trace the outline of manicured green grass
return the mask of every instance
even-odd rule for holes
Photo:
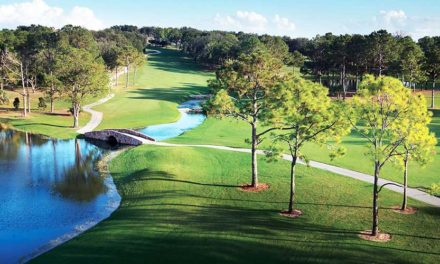
[[[116,95],[113,99],[106,103],[95,108],[104,113],[104,119],[98,129],[109,128],[139,128],[154,124],[174,122],[178,119],[180,114],[175,106],[187,99],[187,95],[191,94],[206,93],[208,79],[213,77],[213,73],[205,71],[179,51],[167,49],[161,49],[162,54],[156,55],[150,55],[146,64],[138,70],[135,86],[125,90],[122,88],[125,81],[125,74],[119,78],[119,88],[115,90]],[[130,73],[130,83],[133,79],[133,73]]]
[[[237,186],[250,180],[250,158],[248,154],[198,148],[177,148],[142,146],[130,150],[122,154],[111,163],[110,169],[122,198],[121,206],[111,217],[85,233],[36,259],[33,263],[251,263],[433,263],[440,262],[440,241],[438,220],[440,210],[411,200],[410,204],[420,209],[415,215],[403,215],[392,212],[389,208],[400,203],[402,197],[396,193],[385,190],[380,194],[380,218],[381,230],[392,233],[392,241],[385,243],[368,242],[357,238],[357,232],[370,228],[371,185],[348,178],[301,166],[298,168],[297,187],[297,207],[305,213],[298,219],[285,218],[279,215],[279,211],[287,207],[289,162],[269,163],[260,160],[260,181],[270,183],[270,190],[258,193],[249,193],[238,190]]]
[[[73,138],[77,136],[76,129],[72,128],[73,122],[73,117],[69,115],[53,115],[41,113],[31,113],[28,117],[24,118],[21,117],[20,114],[10,115],[9,113],[8,117],[3,117],[0,114],[0,123],[3,123],[16,129],[22,131],[49,136],[55,138],[64,139]],[[90,118],[90,114],[84,112],[80,114],[80,126],[84,126],[88,122]]]
[[[12,103],[14,99],[18,95],[16,92],[6,91],[10,100],[8,104],[0,106],[0,108],[6,109],[9,111],[0,111],[0,123],[6,124],[18,130],[49,136],[55,138],[59,138],[63,139],[68,138],[73,138],[79,134],[75,133],[77,129],[72,129],[73,121],[73,117],[69,114],[68,110],[71,104],[66,98],[55,100],[55,114],[49,114],[50,106],[49,102],[46,102],[47,108],[44,110],[38,108],[38,97],[45,97],[44,92],[38,91],[30,94],[31,98],[31,113],[25,118],[22,117],[22,97],[19,95],[20,103],[20,111],[12,111],[13,107]],[[82,112],[79,119],[80,123],[80,126],[84,126],[90,119],[90,113]],[[83,105],[96,101],[100,98],[90,97],[84,101]]]
[[[221,119],[209,118],[200,126],[176,138],[169,140],[169,142],[184,144],[201,144],[224,145],[234,147],[251,147],[244,140],[250,137],[251,130],[249,125],[243,122],[230,119]],[[365,154],[367,152],[366,141],[354,132],[352,134],[344,138],[342,144],[347,150],[345,156],[332,160],[328,157],[330,152],[327,148],[311,144],[307,145],[304,151],[309,159],[323,162],[366,173],[373,174],[373,164]],[[422,167],[414,163],[410,163],[409,170],[409,186],[416,187],[428,188],[431,184],[440,182],[440,144],[437,148],[437,154],[433,157],[433,161],[426,166]],[[382,171],[382,177],[388,179],[399,182],[403,182],[403,173],[400,168],[395,164],[389,163]],[[434,117],[430,127],[432,131],[436,133],[440,143],[440,117]],[[270,141],[266,140],[260,147],[264,149],[269,147]]]

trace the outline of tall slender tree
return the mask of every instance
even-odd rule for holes
[[[404,86],[400,80],[390,77],[386,77],[382,76],[377,78],[371,75],[367,75],[362,82],[357,93],[352,102],[352,108],[358,122],[352,120],[352,125],[367,141],[369,148],[367,155],[371,157],[374,165],[373,199],[372,214],[372,227],[371,236],[376,237],[379,235],[379,207],[378,202],[379,190],[379,181],[383,166],[394,157],[400,155],[399,149],[402,148],[405,141],[405,134],[399,132],[411,122],[410,101],[411,103],[411,91]]]
[[[258,48],[249,54],[243,54],[236,60],[228,60],[216,73],[216,79],[210,81],[210,86],[213,90],[215,94],[209,103],[208,113],[219,116],[229,116],[245,122],[250,125],[251,131],[252,180],[251,186],[255,188],[258,187],[257,152],[257,148],[263,141],[266,134],[275,128],[270,128],[263,131],[258,131],[259,123],[263,121],[270,102],[269,97],[270,91],[281,81],[286,77],[282,69],[284,65],[279,58],[272,56],[270,52],[263,48]]]
[[[328,95],[328,89],[321,85],[296,77],[288,81],[279,84],[271,95],[273,111],[269,111],[271,121],[276,127],[284,128],[274,135],[274,142],[282,142],[287,145],[290,155],[291,162],[290,175],[290,186],[289,205],[286,215],[295,217],[303,213],[298,210],[294,210],[295,185],[295,171],[298,159],[303,158],[307,159],[303,150],[306,143],[313,142],[323,144],[328,142],[329,138],[338,141],[340,137],[346,134],[350,131],[350,125],[347,118],[343,114],[342,102],[332,101]],[[333,155],[341,153],[341,149],[333,147]]]
[[[431,102],[431,108],[435,108],[435,94],[436,82],[440,75],[440,37],[425,37],[420,39],[418,43],[424,52],[425,55],[423,63],[423,68],[427,75],[427,76],[432,83]]]
[[[431,133],[428,126],[431,121],[431,117],[432,113],[427,110],[425,97],[419,94],[412,94],[408,103],[408,111],[405,113],[407,117],[407,122],[403,123],[393,132],[398,134],[395,136],[404,138],[402,146],[399,150],[400,154],[394,157],[398,164],[403,167],[403,191],[404,189],[401,210],[406,212],[408,203],[407,199],[408,177],[408,166],[410,161],[416,162],[422,166],[426,165],[432,158],[435,153],[435,147],[437,143],[435,135]]]

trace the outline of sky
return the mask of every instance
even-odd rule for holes
[[[0,0],[0,28],[14,28],[18,25],[40,24],[59,28],[66,24],[73,24],[96,30],[116,25],[126,24],[140,26],[182,27],[187,26],[205,30],[225,30],[296,37],[311,37],[329,32],[336,34],[354,33],[367,34],[375,30],[385,29],[392,33],[397,33],[411,36],[416,39],[425,36],[440,35],[440,0],[315,0],[311,1],[301,0],[169,0],[51,0]]]

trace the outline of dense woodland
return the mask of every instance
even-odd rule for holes
[[[263,47],[285,64],[299,70],[308,78],[321,83],[330,88],[330,92],[345,96],[351,91],[355,91],[364,74],[385,75],[397,77],[409,88],[432,88],[433,94],[440,74],[440,37],[424,37],[415,42],[411,37],[391,34],[384,30],[377,31],[367,35],[334,35],[330,33],[310,39],[250,34],[241,32],[203,31],[187,27],[179,28],[139,27],[124,25],[98,31],[93,31],[70,25],[57,29],[35,25],[30,26],[21,26],[14,30],[5,29],[0,31],[0,104],[12,99],[6,97],[5,88],[18,88],[25,114],[30,111],[29,93],[38,89],[43,90],[47,96],[41,99],[41,105],[45,106],[46,100],[50,105],[51,112],[54,112],[56,98],[67,97],[72,101],[72,114],[77,117],[82,98],[89,95],[105,92],[108,86],[108,78],[103,77],[105,71],[115,72],[116,83],[119,70],[124,68],[137,67],[145,61],[143,50],[147,45],[158,46],[172,46],[185,52],[196,62],[212,69],[217,68],[229,59],[236,59],[242,54],[247,54],[259,47]]]

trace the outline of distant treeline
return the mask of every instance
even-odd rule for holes
[[[264,44],[275,55],[281,58],[288,64],[301,68],[302,72],[332,88],[339,88],[345,91],[348,87],[358,83],[362,75],[369,74],[394,76],[400,79],[408,86],[415,87],[416,83],[426,86],[434,87],[440,75],[440,37],[423,37],[416,42],[409,36],[394,35],[384,30],[375,31],[368,35],[353,34],[337,35],[330,33],[310,39],[304,38],[296,38],[249,34],[241,32],[203,31],[187,27],[177,28],[144,27],[140,28],[133,26],[116,26],[111,29],[139,34],[145,37],[150,44],[162,46],[174,45],[192,57],[195,61],[215,67],[227,59],[237,57],[240,53],[245,52],[254,46]]]
[[[23,63],[25,83],[29,86],[36,84],[47,84],[50,65],[44,65],[40,57],[42,53],[51,54],[48,50],[56,50],[62,41],[72,46],[89,52],[110,71],[117,71],[120,66],[137,65],[143,61],[138,54],[148,45],[165,47],[172,45],[186,53],[196,62],[213,69],[222,64],[225,60],[237,58],[240,54],[249,52],[259,46],[267,49],[286,64],[301,70],[305,76],[326,85],[333,91],[340,91],[345,95],[347,91],[355,89],[363,75],[368,74],[393,76],[399,78],[409,87],[434,88],[440,74],[440,37],[424,37],[415,42],[411,37],[391,34],[384,30],[375,31],[368,35],[334,35],[330,33],[310,39],[251,34],[242,32],[204,31],[186,27],[179,28],[139,27],[127,25],[117,26],[98,31],[90,31],[81,27],[66,26],[58,30],[42,26],[21,26],[14,30],[5,29],[0,31],[0,83],[2,87],[12,82],[8,77],[3,58],[7,51],[14,52]]]

